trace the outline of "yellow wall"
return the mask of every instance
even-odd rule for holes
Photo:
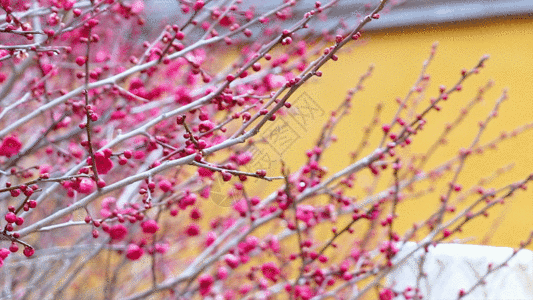
[[[503,88],[508,88],[509,99],[501,107],[499,116],[491,122],[481,139],[482,144],[496,137],[504,130],[508,131],[533,120],[533,19],[497,19],[437,25],[426,25],[408,29],[392,29],[363,33],[363,44],[347,53],[339,54],[339,61],[328,63],[322,70],[324,74],[317,84],[308,86],[305,90],[328,113],[344,99],[346,91],[355,85],[359,76],[364,73],[370,64],[375,64],[374,73],[366,82],[364,91],[355,96],[351,116],[340,124],[337,131],[340,140],[327,151],[325,161],[332,173],[348,163],[348,155],[358,144],[364,126],[368,125],[377,101],[384,102],[383,122],[389,122],[397,108],[394,99],[405,95],[416,79],[433,43],[439,41],[437,55],[427,71],[431,76],[431,86],[421,107],[427,107],[429,96],[435,96],[439,85],[452,86],[460,77],[460,69],[472,69],[483,54],[490,54],[490,58],[479,74],[467,80],[462,91],[450,97],[440,112],[431,111],[425,131],[414,138],[413,150],[423,151],[433,143],[436,134],[440,134],[444,124],[456,117],[458,111],[475,96],[477,89],[491,79],[495,81],[494,85],[460,128],[451,135],[449,143],[435,154],[428,166],[435,166],[455,155],[458,148],[469,146],[477,131],[477,122],[485,119]],[[459,180],[465,189],[470,188],[482,177],[489,176],[499,168],[514,162],[514,168],[487,186],[500,187],[513,181],[521,180],[533,171],[533,131],[527,131],[519,136],[501,143],[496,151],[489,151],[484,155],[469,158]],[[465,227],[461,238],[476,237],[475,243],[481,243],[492,222],[501,212],[505,212],[505,217],[489,242],[492,245],[513,247],[526,238],[533,227],[533,194],[530,189],[521,191],[503,206],[492,208],[489,219],[479,220]],[[436,193],[420,199],[406,201],[399,206],[398,213],[401,217],[395,228],[403,231],[411,227],[413,222],[425,219],[438,206],[438,196],[445,191],[444,184],[436,185]],[[293,169],[303,162],[303,151],[310,148],[324,116],[307,129],[308,141],[301,141],[284,155],[285,159],[289,158]],[[372,184],[372,179],[365,170],[358,178],[360,184]],[[381,137],[381,132],[373,136],[374,147]],[[365,196],[359,191],[353,194]]]

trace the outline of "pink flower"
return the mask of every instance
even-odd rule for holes
[[[131,7],[131,12],[137,14],[141,13],[144,9],[144,5],[143,1],[137,0],[139,1],[134,2]]]
[[[241,248],[241,244],[242,244],[242,249],[244,253],[247,253],[251,251],[256,248],[259,243],[259,239],[257,237],[253,236],[247,236],[245,241],[239,245],[239,248]]]
[[[112,205],[114,206],[116,202],[116,198],[112,197],[107,197],[103,199],[101,205],[104,208],[109,209],[113,206]]]
[[[302,40],[303,41],[299,41],[297,45],[297,49],[296,54],[300,56],[305,56],[306,54],[307,47],[306,42]]]
[[[49,64],[45,64],[47,63],[43,64],[42,63],[42,68],[43,72],[45,75],[49,73],[53,69],[53,65]]]
[[[239,292],[242,296],[243,295],[247,294],[251,289],[252,291],[253,286],[250,284],[244,284],[240,286]]]
[[[269,90],[270,89],[275,89],[279,88],[284,85],[286,81],[284,77],[280,75],[267,74],[269,75],[265,76],[264,80]]]
[[[281,272],[277,265],[273,262],[266,262],[261,268],[261,270],[264,276],[268,279],[274,282],[277,282],[278,278],[278,277]]]
[[[10,157],[14,155],[18,154],[22,147],[22,145],[19,139],[15,136],[10,136],[5,138],[0,146],[0,155],[3,156]]]
[[[168,66],[166,70],[166,75],[168,78],[173,77],[179,72],[181,67],[187,62],[185,59],[181,57],[177,59],[172,61]],[[179,103],[181,95],[177,91],[175,101]]]
[[[67,11],[68,11],[73,8],[73,7],[75,3],[75,1],[70,1],[68,0],[63,3],[63,8]]]
[[[8,249],[4,248],[0,248],[0,259],[6,259],[11,252]]]
[[[125,118],[127,116],[126,112],[121,110],[116,110],[118,111],[113,112],[111,116],[111,120],[117,120]]]
[[[228,274],[228,269],[226,267],[222,266],[218,268],[217,273],[217,278],[221,280],[223,280],[227,278]]]
[[[32,257],[35,252],[35,250],[34,249],[29,247],[25,247],[23,251],[23,254],[27,257]]]
[[[68,149],[71,154],[76,158],[81,158],[83,155],[83,151],[77,144],[72,142],[71,144],[70,142]]]
[[[176,92],[175,95],[175,101],[180,104],[183,105],[184,105],[188,104],[192,102],[192,97],[190,96],[190,92],[187,88],[181,87],[179,87]]]
[[[194,220],[198,220],[202,217],[202,213],[201,212],[198,208],[193,208],[195,209],[191,210],[190,214],[190,218]]]
[[[231,254],[227,254],[224,258],[225,263],[231,268],[234,269],[239,265],[239,260],[235,255]]]
[[[209,186],[205,188],[200,192],[200,196],[206,199],[209,198],[210,194],[210,188]]]
[[[314,217],[314,212],[315,208],[313,206],[307,205],[299,205],[297,209],[296,218],[306,223],[307,224],[311,223],[310,222]]]
[[[98,62],[105,62],[103,61],[107,60],[108,56],[106,52],[102,50],[101,50],[97,52],[95,57],[95,61]]]
[[[189,206],[191,206],[195,204],[197,196],[195,195],[197,194],[191,194],[184,196],[180,201],[178,205],[182,210],[186,209]]]
[[[241,255],[240,254],[240,258],[239,256],[241,264],[245,264],[250,260],[250,256],[248,255],[243,255],[245,254]]]
[[[134,159],[139,160],[140,160],[144,159],[146,155],[144,154],[146,153],[140,150],[138,150],[133,153],[133,155]]]
[[[15,223],[17,218],[15,214],[16,213],[10,212],[6,214],[5,219],[8,223]]]
[[[78,66],[83,66],[85,64],[86,60],[86,58],[82,56],[78,56],[75,60],[76,64],[80,65]]]
[[[199,226],[195,224],[190,224],[186,230],[187,235],[190,236],[195,236],[199,235],[200,231],[200,230]]]
[[[382,289],[379,294],[380,300],[391,300],[395,297],[394,296],[393,292],[389,289]]]
[[[198,169],[198,173],[200,177],[210,177],[212,176],[214,172],[212,170],[205,168],[201,167],[199,168]]]
[[[214,281],[213,277],[209,274],[204,274],[200,276],[199,275],[198,279],[200,290],[200,294],[203,296],[207,295],[211,290],[211,287]]]
[[[128,247],[126,257],[131,260],[137,260],[142,257],[143,253],[144,255],[144,250],[137,245],[135,244],[129,244]]]
[[[224,27],[227,27],[231,25],[235,22],[235,17],[230,15],[231,16],[226,15],[219,21],[220,25]]]
[[[235,297],[235,292],[231,290],[226,290],[224,293],[224,299],[231,300],[233,300]]]
[[[382,243],[379,248],[380,252],[386,254],[387,258],[390,258],[397,254],[399,250],[395,242],[389,241],[388,240],[383,242]]]
[[[273,236],[270,241],[269,246],[271,250],[275,253],[279,253],[280,249],[280,245],[278,240],[276,236]]]
[[[79,183],[77,191],[83,194],[88,194],[92,192],[95,186],[95,185],[94,181],[88,178],[83,178]]]
[[[137,77],[136,77],[132,79],[131,78],[129,90],[130,92],[134,90],[134,89],[138,89],[145,86],[143,80]]]
[[[215,127],[215,123],[212,122],[208,120],[204,121],[199,124],[199,131],[202,133],[209,131]]]
[[[205,49],[200,48],[193,50],[193,54],[188,57],[190,61],[200,65],[206,60],[206,53]]]
[[[41,175],[45,173],[49,173],[51,171],[52,167],[53,166],[46,164],[44,164],[39,167],[39,172]]]
[[[252,158],[252,154],[249,152],[245,152],[240,154],[239,154],[236,159],[236,162],[240,165],[246,165]]]
[[[295,289],[295,294],[297,298],[299,296],[301,299],[306,300],[310,299],[313,297],[313,293],[310,288],[311,287],[307,286],[303,285],[305,286],[296,286]]]
[[[108,156],[101,152],[97,152],[96,154],[95,152],[95,162],[98,173],[104,175],[108,173],[113,167],[113,165],[114,165],[112,161]]]
[[[148,233],[153,234],[160,228],[155,220],[147,220],[141,224],[142,229],[144,233]]]
[[[109,232],[111,239],[118,241],[123,240],[126,236],[128,234],[128,230],[127,229],[124,225],[120,224],[116,224],[109,228]]]
[[[208,233],[207,234],[205,242],[205,246],[207,247],[211,245],[216,240],[217,236],[218,235],[214,232],[212,231]]]
[[[165,243],[161,244],[159,243],[155,245],[155,251],[162,254],[166,253],[169,249],[170,247],[168,243]]]
[[[172,185],[169,180],[164,179],[159,182],[159,187],[162,191],[166,193],[167,192],[171,190],[172,186]]]
[[[112,215],[111,211],[105,208],[102,208],[100,211],[100,215],[104,218],[106,218]]]
[[[244,217],[245,215],[246,217],[246,211],[247,213],[248,209],[247,203],[245,199],[240,199],[242,200],[237,201],[233,206],[234,209],[239,212],[240,216]]]

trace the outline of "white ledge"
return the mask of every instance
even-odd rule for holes
[[[420,290],[424,296],[423,300],[438,299],[457,299],[460,289],[467,291],[474,285],[487,273],[489,262],[495,268],[509,258],[513,252],[513,248],[458,244],[440,244],[435,247],[430,246],[425,259],[424,270],[427,274],[427,278],[422,278],[420,282]],[[528,250],[521,250],[509,261],[507,266],[493,272],[487,276],[485,285],[480,285],[471,293],[462,299],[492,299],[496,300],[511,299],[533,299],[533,252]],[[409,286],[416,287],[417,278],[419,273],[419,266],[424,250],[420,249],[398,267],[387,277],[387,286],[392,285],[394,291],[402,291]],[[408,242],[397,255],[394,261],[399,261],[417,248],[416,243]]]

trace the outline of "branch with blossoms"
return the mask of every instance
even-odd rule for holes
[[[520,243],[519,249],[514,249],[512,254],[504,261],[496,266],[495,267],[493,263],[489,263],[487,269],[486,273],[471,287],[468,290],[462,289],[459,292],[458,299],[464,298],[471,293],[478,287],[486,284],[486,280],[489,275],[503,268],[508,266],[508,262],[517,255],[520,250],[525,249],[529,245],[530,245],[533,239],[533,232],[531,232],[527,240]]]
[[[435,97],[426,101],[430,88],[429,66],[436,53],[436,43],[406,97],[396,100],[399,105],[391,121],[381,121],[386,105],[378,103],[371,121],[362,131],[350,133],[360,141],[354,149],[349,149],[351,162],[335,173],[328,171],[328,158],[331,146],[338,140],[336,129],[347,118],[378,62],[362,74],[326,120],[302,166],[293,167],[285,158],[280,169],[255,167],[260,154],[253,152],[261,141],[273,148],[275,136],[261,135],[286,120],[285,116],[292,113],[301,89],[324,76],[322,67],[343,59],[349,45],[363,44],[365,25],[377,21],[402,1],[382,1],[362,7],[362,16],[320,34],[322,38],[309,42],[338,0],[308,6],[289,0],[261,14],[244,1],[180,1],[180,17],[156,30],[147,25],[144,1],[51,1],[44,3],[1,1],[0,34],[7,37],[0,47],[0,194],[2,223],[0,261],[3,278],[19,278],[2,291],[4,297],[66,297],[83,293],[92,298],[143,299],[154,295],[184,299],[208,297],[318,299],[334,296],[358,299],[376,286],[386,293],[381,280],[397,266],[394,259],[402,242],[419,239],[419,248],[444,241],[525,186],[532,178],[495,190],[480,184],[463,191],[458,178],[470,156],[486,154],[485,150],[533,128],[529,123],[482,146],[479,137],[491,119],[497,116],[499,101],[472,144],[437,167],[427,168],[427,162],[453,129],[458,128],[493,83],[487,83],[425,153],[414,153],[411,147],[437,111],[444,110],[471,77],[481,71],[488,57],[484,57],[470,70],[463,70],[452,88],[439,87]],[[440,208],[403,235],[395,224],[399,207],[405,202],[433,196],[436,182],[453,175]],[[20,268],[35,270],[46,261],[55,262],[59,244],[64,247],[68,257],[54,276],[40,277],[33,272],[20,272]],[[87,276],[94,278],[98,288],[80,292],[78,285]],[[368,171],[374,182],[361,188],[360,176]],[[229,208],[213,209],[217,197],[231,204]],[[258,182],[275,191],[261,198]],[[42,282],[43,290],[33,289],[27,282]],[[467,209],[456,212],[454,205],[465,202]],[[18,258],[19,245],[27,258]],[[94,265],[105,267],[104,275]],[[482,195],[473,201],[474,191]],[[431,188],[418,188],[428,182]],[[130,282],[149,282],[133,286]],[[234,61],[226,53],[236,54]]]

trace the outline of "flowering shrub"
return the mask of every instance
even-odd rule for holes
[[[141,299],[154,295],[183,299],[214,297],[218,299],[263,298],[322,299],[329,296],[361,298],[370,289],[378,286],[380,299],[391,299],[405,292],[382,286],[384,277],[395,267],[394,259],[404,241],[417,239],[421,248],[447,240],[462,229],[463,225],[484,214],[532,180],[532,175],[497,190],[478,187],[465,191],[457,178],[469,156],[481,154],[489,145],[480,145],[479,138],[507,96],[503,94],[488,117],[480,123],[476,139],[452,159],[435,168],[425,167],[429,157],[481,98],[490,84],[480,89],[479,94],[443,132],[436,143],[421,158],[407,151],[433,114],[454,97],[470,77],[481,71],[488,57],[482,57],[472,68],[457,72],[457,84],[447,88],[442,85],[428,103],[419,100],[429,88],[430,77],[425,71],[435,52],[435,45],[416,82],[399,104],[395,117],[382,125],[377,116],[384,107],[377,103],[376,115],[352,156],[352,163],[337,173],[330,173],[321,158],[335,140],[334,128],[350,111],[352,99],[373,71],[366,72],[328,120],[313,147],[305,153],[308,162],[292,173],[284,164],[281,170],[246,170],[255,157],[249,148],[267,124],[275,124],[289,112],[295,93],[309,82],[322,76],[321,66],[342,58],[341,48],[360,39],[365,25],[378,19],[399,1],[385,1],[367,5],[353,27],[342,25],[310,44],[305,39],[336,2],[317,3],[298,16],[294,0],[286,1],[273,10],[260,15],[243,1],[181,1],[182,18],[165,26],[156,38],[146,33],[143,1],[1,0],[2,15],[0,57],[0,139],[0,191],[3,225],[0,259],[4,274],[12,280],[2,292],[4,297],[75,297],[95,285],[104,298]],[[397,206],[408,197],[416,197],[411,191],[417,182],[442,179],[451,174],[451,179],[437,209],[424,222],[403,235],[393,229]],[[361,200],[349,195],[357,181],[356,174],[367,170],[388,187]],[[207,220],[218,208],[210,200],[213,184],[221,179],[232,192],[232,209]],[[265,198],[254,194],[249,179],[265,181],[278,189]],[[469,195],[472,205],[458,212],[453,201]],[[368,140],[376,127],[381,140],[375,149],[370,150]],[[369,223],[369,231],[356,232],[354,228],[361,223]],[[510,134],[515,135],[532,127],[528,124]],[[20,260],[16,254],[19,250],[30,259]],[[503,134],[492,143],[508,138]],[[239,54],[229,63],[231,54]],[[370,242],[376,236],[377,246]]]

